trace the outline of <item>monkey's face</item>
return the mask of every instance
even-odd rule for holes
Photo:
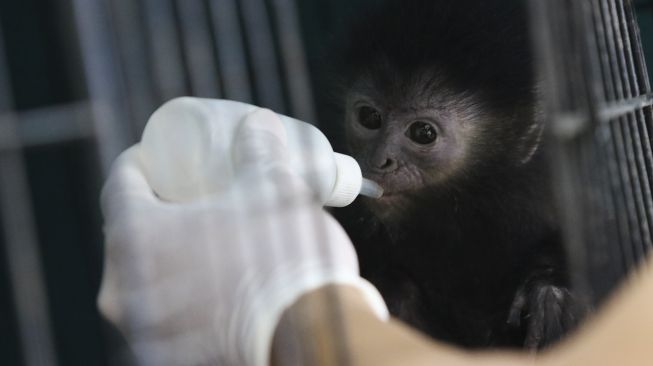
[[[411,202],[411,194],[426,188],[436,188],[458,174],[464,168],[470,145],[476,133],[476,124],[470,119],[470,109],[458,108],[455,103],[446,101],[442,98],[425,98],[417,96],[413,98],[401,98],[406,102],[386,102],[390,99],[358,92],[353,92],[348,95],[346,105],[346,132],[347,142],[350,152],[358,161],[363,171],[364,176],[377,182],[385,189],[384,198],[370,203],[373,210],[382,216],[392,216],[393,212],[404,208]]]

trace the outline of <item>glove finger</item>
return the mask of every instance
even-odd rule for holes
[[[102,190],[100,198],[102,212],[106,218],[121,214],[125,210],[127,205],[157,204],[161,202],[156,196],[145,178],[140,157],[140,146],[137,144],[126,150],[117,158],[113,164],[108,178]]]
[[[288,163],[287,138],[285,128],[277,114],[267,109],[260,108],[249,114],[239,126],[235,133],[232,151],[232,157],[236,175],[259,173],[264,175],[275,169],[287,167]]]

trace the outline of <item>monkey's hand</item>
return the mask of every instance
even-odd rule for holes
[[[98,301],[101,311],[123,333],[141,365],[195,365],[208,364],[250,366],[268,365],[271,342],[276,325],[284,310],[305,293],[328,284],[346,284],[358,288],[381,317],[387,312],[377,291],[359,276],[357,258],[351,243],[341,227],[317,204],[305,183],[289,169],[283,138],[276,136],[282,124],[272,112],[244,121],[234,155],[237,176],[230,190],[204,200],[185,203],[162,202],[152,191],[144,175],[137,145],[126,151],[116,161],[102,194],[102,208],[105,220],[106,251],[103,281]]]
[[[533,350],[542,348],[560,339],[580,322],[588,309],[567,287],[556,285],[550,277],[548,270],[530,278],[518,290],[512,304],[509,315],[508,324],[513,327],[522,329],[525,333],[524,347]]]

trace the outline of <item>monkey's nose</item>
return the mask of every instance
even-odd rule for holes
[[[393,171],[397,169],[398,165],[397,161],[394,159],[390,158],[386,158],[384,159],[380,159],[377,161],[373,162],[372,167],[372,168],[378,172],[383,173],[388,173]]]

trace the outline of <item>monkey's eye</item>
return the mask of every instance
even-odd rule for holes
[[[364,106],[358,109],[358,120],[361,125],[366,128],[374,130],[381,128],[382,118],[379,112],[375,109],[368,106]]]
[[[433,143],[437,138],[437,132],[435,128],[431,124],[421,121],[417,121],[411,125],[407,134],[410,139],[415,142],[422,145],[427,145]]]

